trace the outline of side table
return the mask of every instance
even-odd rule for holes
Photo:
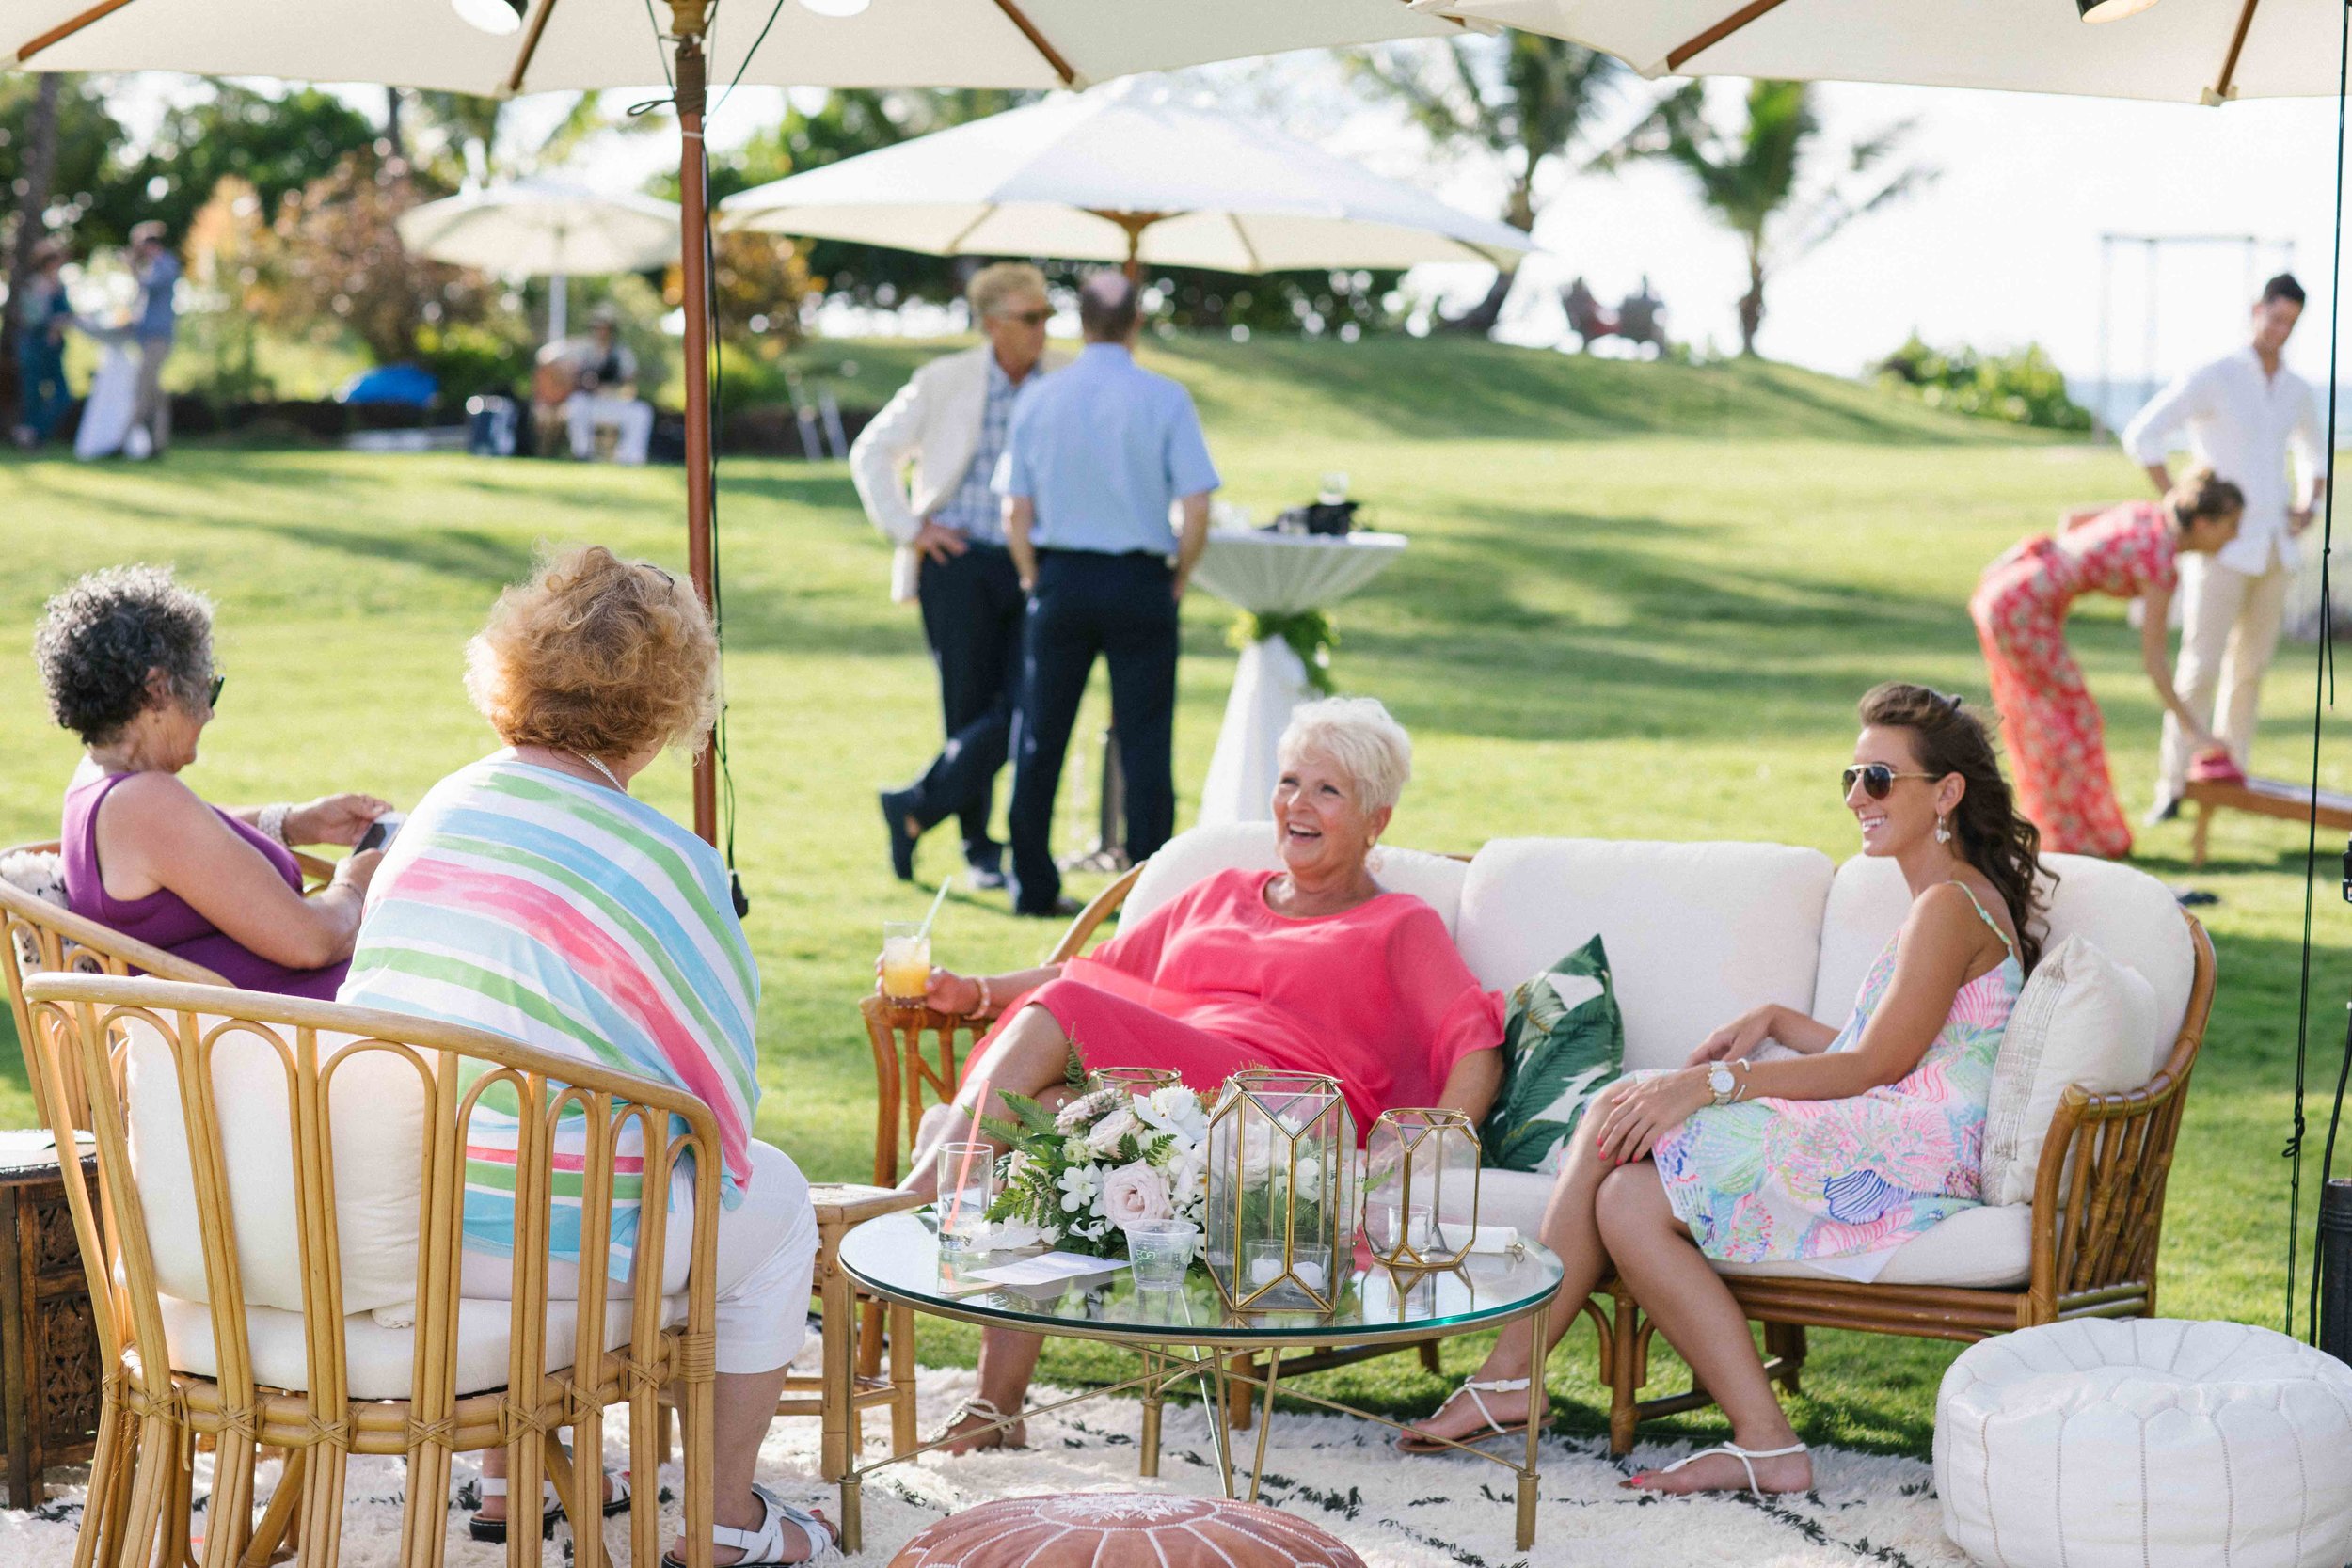
[[[102,1363],[87,1281],[53,1140],[45,1131],[0,1131],[0,1429],[5,1434],[9,1507],[27,1510],[44,1499],[43,1473],[51,1466],[87,1462],[93,1454],[101,1406]],[[79,1162],[86,1180],[95,1176],[96,1157],[91,1151]]]

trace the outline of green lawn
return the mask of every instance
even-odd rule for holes
[[[1901,675],[1982,696],[1984,676],[1962,605],[1981,563],[2066,503],[2135,494],[2141,482],[2121,454],[1947,419],[1866,389],[1772,366],[1660,369],[1438,341],[1248,344],[1172,341],[1154,358],[1195,388],[1232,499],[1265,516],[1345,468],[1375,524],[1414,536],[1406,559],[1343,613],[1342,683],[1387,700],[1416,736],[1419,772],[1391,836],[1405,845],[1464,851],[1497,834],[1774,838],[1848,855],[1855,838],[1833,783],[1851,743],[1852,701],[1874,680]],[[0,614],[22,649],[41,599],[80,569],[129,560],[167,561],[218,599],[227,696],[191,784],[226,802],[364,786],[405,802],[492,743],[459,690],[461,642],[541,542],[593,541],[680,564],[678,472],[182,447],[159,467],[88,468],[0,457],[0,505],[13,563],[0,582]],[[820,1177],[862,1177],[871,1157],[872,1070],[852,1004],[868,984],[879,921],[918,914],[929,893],[889,879],[872,791],[910,776],[937,741],[931,682],[913,612],[886,602],[887,551],[860,515],[842,466],[739,462],[724,468],[722,500],[739,849],[764,980],[762,1131]],[[2173,1181],[2162,1286],[2169,1312],[2277,1323],[2283,1291],[2286,1135],[2296,1020],[2301,829],[2233,820],[2217,831],[2210,911],[2223,977]],[[1797,1417],[1806,1436],[1925,1451],[1943,1347],[1820,1333]],[[73,747],[45,722],[28,658],[0,661],[0,842],[52,835]],[[2082,612],[2074,637],[2106,705],[2128,804],[2144,805],[2158,716],[2118,606]],[[1200,595],[1187,604],[1177,768],[1188,802],[1203,779],[1231,667],[1222,608]],[[940,960],[968,970],[1032,961],[1053,933],[960,893],[941,919]],[[2260,765],[2291,773],[2309,756],[2310,649],[2290,646],[2271,682]],[[803,357],[853,404],[875,404],[930,345],[823,343]],[[2346,911],[2323,885],[2312,1020],[2329,1083],[2352,957]],[[1593,1431],[1601,1408],[1587,1328],[1552,1363],[1564,1425]],[[1424,1409],[1439,1388],[1402,1356],[1342,1377],[1367,1402]],[[2185,826],[2146,834],[2142,864],[2167,879],[2186,876]],[[0,1124],[30,1119],[20,1063],[0,1052]],[[648,778],[652,799],[683,816],[685,768],[666,763]],[[1074,1347],[1049,1359],[1047,1376],[1081,1379],[1109,1364]],[[954,844],[937,834],[918,863],[926,878],[955,868]],[[2330,743],[2330,779],[2352,784],[2352,749]],[[960,1357],[969,1341],[941,1328],[927,1351]]]

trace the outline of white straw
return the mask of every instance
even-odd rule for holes
[[[921,938],[928,939],[932,923],[953,882],[951,875],[944,879],[918,934]]]

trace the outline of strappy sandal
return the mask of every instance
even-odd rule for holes
[[[930,1441],[935,1444],[955,1441],[955,1428],[970,1418],[996,1424],[970,1434],[976,1441],[976,1447],[966,1452],[989,1449],[1025,1449],[1025,1421],[1006,1416],[991,1400],[975,1394],[962,1400],[950,1414],[946,1423]],[[997,1439],[993,1444],[977,1441],[992,1435]]]
[[[1483,1399],[1483,1392],[1506,1393],[1524,1391],[1531,1387],[1530,1378],[1466,1381],[1432,1413],[1432,1419],[1463,1394],[1468,1394],[1489,1430],[1449,1441],[1415,1436],[1408,1433],[1401,1434],[1394,1445],[1399,1451],[1409,1454],[1441,1454],[1454,1451],[1461,1445],[1486,1442],[1497,1437],[1525,1437],[1529,1424],[1525,1418],[1510,1425],[1496,1419]]]
[[[485,1519],[477,1511],[469,1521],[469,1534],[474,1542],[502,1545],[507,1540],[506,1519]],[[607,1471],[604,1475],[612,1494],[602,1506],[602,1516],[610,1518],[624,1512],[629,1507],[630,1489],[628,1476]],[[542,1539],[551,1537],[556,1525],[566,1513],[552,1481],[543,1481]],[[507,1496],[507,1481],[503,1476],[482,1476],[477,1482],[481,1499]]]
[[[743,1555],[727,1568],[789,1568],[798,1563],[813,1563],[840,1556],[837,1532],[822,1515],[788,1505],[764,1486],[754,1483],[753,1492],[761,1501],[766,1512],[758,1529],[747,1530],[714,1525],[712,1534],[713,1546],[737,1548]],[[790,1539],[787,1527],[797,1532],[806,1553],[799,1559],[787,1559],[784,1554]],[[675,1553],[665,1553],[661,1560],[662,1568],[686,1568]]]
[[[1728,1442],[1697,1450],[1651,1474],[1662,1475],[1673,1473],[1700,1459],[1717,1454],[1725,1454],[1740,1460],[1746,1474],[1746,1490],[1753,1495],[1768,1495],[1757,1483],[1753,1465],[1756,1460],[1782,1457],[1807,1452],[1807,1445],[1802,1442],[1771,1450],[1749,1450],[1734,1443]],[[1640,1485],[1637,1477],[1627,1480],[1620,1484],[1627,1489],[1650,1490]]]

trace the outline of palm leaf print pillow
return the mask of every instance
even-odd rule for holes
[[[1480,1129],[1484,1164],[1492,1168],[1542,1173],[1555,1173],[1564,1160],[1566,1144],[1591,1101],[1622,1072],[1625,1029],[1601,937],[1597,936],[1511,992],[1502,1046],[1504,1076],[1493,1106]]]

